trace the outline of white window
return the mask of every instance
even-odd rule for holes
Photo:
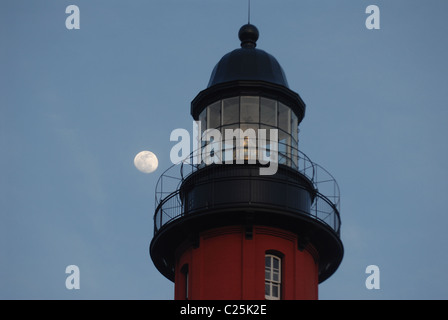
[[[280,300],[281,284],[281,260],[278,256],[267,254],[265,257],[265,298],[268,300]]]

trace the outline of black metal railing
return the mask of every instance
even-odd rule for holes
[[[288,145],[290,152],[284,154],[279,151],[278,156],[278,164],[285,165],[297,171],[307,178],[313,185],[315,189],[315,194],[314,199],[310,207],[310,212],[303,212],[297,214],[304,214],[313,218],[327,225],[339,236],[341,223],[339,214],[340,204],[340,193],[338,184],[331,174],[321,166],[313,162],[302,152]],[[185,214],[185,208],[180,197],[180,188],[182,184],[190,175],[208,166],[203,162],[197,163],[198,151],[191,154],[184,160],[177,164],[170,167],[160,176],[156,186],[155,198],[154,235],[165,225],[172,221],[181,217]],[[215,166],[217,171],[222,166]],[[257,205],[252,200],[250,205]],[[225,159],[222,159],[222,163],[225,163]],[[257,152],[261,151],[258,147]],[[258,203],[260,206],[264,203]]]

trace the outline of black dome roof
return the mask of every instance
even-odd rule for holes
[[[218,84],[238,80],[257,80],[264,81],[284,86],[289,88],[286,77],[282,68],[276,59],[268,53],[262,50],[255,48],[259,33],[256,27],[250,24],[243,25],[239,32],[239,37],[241,41],[241,48],[233,50],[222,57],[215,67],[211,75],[208,87]]]

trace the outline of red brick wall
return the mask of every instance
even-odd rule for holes
[[[245,299],[264,300],[264,260],[266,252],[279,255],[282,259],[282,282],[281,295],[282,299],[318,299],[318,277],[317,254],[310,245],[303,252],[297,249],[297,235],[289,232],[274,228],[254,225],[252,239],[246,239],[243,226],[234,226],[214,229],[204,232],[200,236],[198,249],[191,246],[180,248],[177,254],[175,274],[175,299],[185,299],[185,281],[181,269],[187,263],[189,272],[189,298],[198,300],[205,299]]]

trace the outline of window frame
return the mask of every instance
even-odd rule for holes
[[[265,300],[281,300],[282,294],[282,257],[278,255],[271,253],[266,253],[265,256]],[[273,296],[273,288],[277,286],[278,292],[278,296]],[[274,267],[274,260],[278,260],[278,268],[275,270]],[[274,280],[274,274],[276,270],[278,274],[278,280]],[[269,287],[269,294],[266,293],[266,288]],[[269,268],[266,262],[269,257]],[[267,274],[269,271],[269,280]]]

